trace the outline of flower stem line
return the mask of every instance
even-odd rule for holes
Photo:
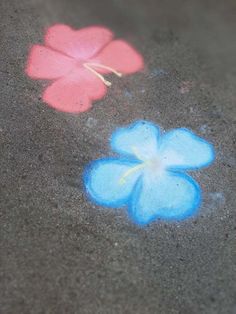
[[[126,182],[126,178],[135,172],[145,167],[146,166],[146,162],[143,163],[138,165],[134,167],[133,167],[125,172],[121,177],[119,180],[119,184],[122,185],[124,185]]]
[[[110,67],[102,64],[96,63],[85,63],[88,64],[90,66],[99,67],[107,70],[110,71],[119,77],[122,77],[122,73],[121,73]]]
[[[84,67],[90,71],[100,79],[101,79],[104,84],[109,87],[113,84],[112,83],[104,78],[103,75],[102,75],[96,71],[93,67],[99,67],[107,70],[110,71],[119,77],[120,77],[123,75],[119,72],[118,72],[112,68],[111,67],[96,63],[83,63]]]

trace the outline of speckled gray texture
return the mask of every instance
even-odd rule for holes
[[[236,151],[235,147],[236,115],[236,80],[235,1],[201,0],[197,1],[123,0],[0,0],[1,55],[0,60],[0,142],[0,182],[1,186],[0,237],[0,314],[85,314],[95,313],[104,314],[122,313],[195,314],[236,314],[236,216],[235,185]],[[84,166],[91,160],[110,154],[108,140],[114,128],[128,124],[138,119],[150,120],[166,129],[180,126],[188,127],[214,144],[217,152],[217,157],[214,165],[193,175],[202,186],[204,200],[197,217],[180,223],[157,222],[141,229],[129,221],[125,210],[112,211],[92,205],[83,193],[82,174]],[[65,23],[77,28],[93,24],[102,24],[112,29],[117,35],[129,41],[143,54],[146,64],[145,72],[119,79],[111,76],[113,85],[104,99],[94,104],[92,110],[78,116],[54,111],[41,101],[40,94],[47,82],[32,81],[23,74],[29,46],[42,41],[43,29],[56,22]]]

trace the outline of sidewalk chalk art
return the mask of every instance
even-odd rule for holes
[[[30,51],[26,68],[27,75],[34,79],[40,79],[53,80],[43,93],[42,98],[48,105],[58,110],[66,112],[77,113],[83,112],[90,109],[93,101],[98,100],[103,98],[107,92],[107,88],[112,83],[104,78],[105,74],[113,73],[119,77],[139,71],[143,68],[143,60],[141,55],[129,44],[125,41],[120,39],[113,39],[114,35],[110,30],[104,27],[96,26],[87,27],[79,30],[75,30],[68,26],[62,24],[58,24],[48,28],[44,40],[44,45],[33,45]]]
[[[127,207],[130,218],[137,224],[144,225],[157,219],[174,220],[181,220],[193,215],[196,211],[200,204],[201,198],[201,190],[198,184],[186,172],[189,170],[195,170],[210,165],[214,159],[214,150],[212,145],[189,130],[184,128],[174,129],[164,133],[161,132],[159,127],[148,121],[138,121],[126,127],[117,129],[112,135],[110,144],[112,151],[118,154],[118,157],[109,157],[93,161],[86,169],[84,175],[84,182],[87,193],[90,199],[97,204],[106,207],[116,208]]]

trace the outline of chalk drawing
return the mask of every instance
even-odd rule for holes
[[[107,87],[111,86],[111,82],[105,79],[103,75],[111,73],[120,77],[126,74],[135,73],[143,68],[143,58],[132,46],[125,41],[120,39],[113,39],[114,35],[110,30],[104,27],[94,26],[84,28],[79,30],[75,30],[68,26],[62,24],[58,24],[48,28],[44,40],[44,45],[33,45],[30,51],[25,72],[32,78],[39,79],[53,80],[52,84],[47,87],[41,98],[50,106],[58,110],[66,112],[78,113],[86,111],[92,106],[92,102],[100,99],[104,97],[107,91]]]
[[[117,129],[111,136],[111,149],[120,156],[116,157],[110,157],[96,160],[87,166],[84,175],[84,182],[87,193],[90,199],[97,204],[102,206],[114,208],[127,207],[130,218],[137,224],[144,225],[157,219],[176,220],[181,220],[194,214],[199,206],[201,199],[201,190],[199,186],[186,172],[208,166],[214,159],[214,150],[212,145],[189,130],[184,128],[173,129],[167,132],[161,133],[160,128],[152,123],[147,121],[138,121],[126,127]]]

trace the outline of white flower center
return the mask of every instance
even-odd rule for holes
[[[154,172],[152,173],[154,174],[158,174],[163,171],[164,167],[164,166],[161,160],[159,159],[161,158],[156,157],[147,161],[145,161],[146,166],[148,171]]]
[[[146,160],[141,159],[139,154],[137,154],[137,150],[135,149],[136,150],[133,149],[135,155],[138,159],[143,161],[143,162],[131,168],[124,173],[119,180],[119,184],[123,185],[124,184],[126,183],[126,179],[131,175],[136,172],[142,169],[144,170],[142,171],[147,171],[149,175],[154,176],[158,176],[162,174],[165,168],[163,163],[158,156],[153,157],[155,158],[148,159],[144,159]]]

